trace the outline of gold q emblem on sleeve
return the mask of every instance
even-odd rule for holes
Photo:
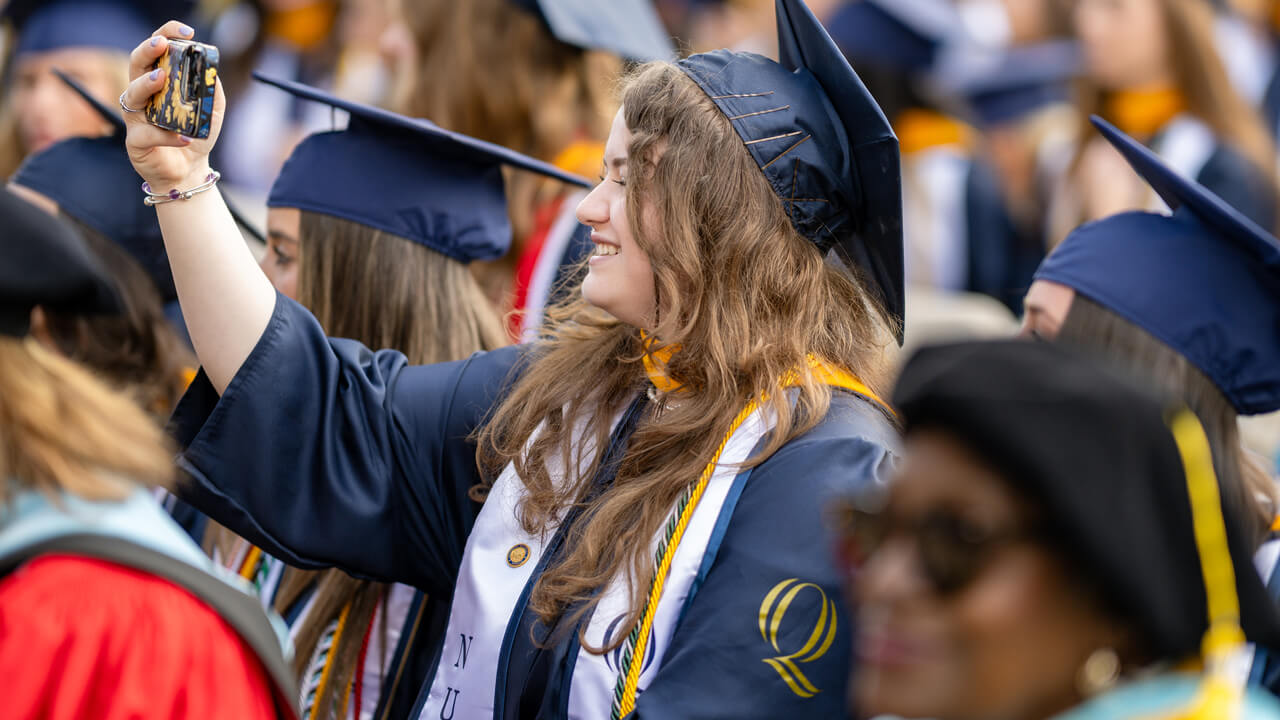
[[[809,663],[823,657],[829,650],[835,638],[838,622],[838,612],[834,601],[829,599],[821,587],[813,583],[799,581],[796,577],[779,582],[766,595],[760,607],[759,616],[759,628],[763,640],[769,643],[778,656],[762,660],[775,670],[794,693],[803,698],[810,698],[822,691],[811,683],[801,670],[799,664]],[[820,611],[806,642],[792,653],[783,649],[779,642],[779,632],[796,597],[807,591],[819,595]],[[792,613],[791,623],[800,622],[796,611]],[[803,620],[807,625],[812,619],[811,615]]]
[[[507,564],[513,568],[518,568],[525,564],[529,558],[530,554],[530,549],[528,545],[521,543],[510,548],[507,554]]]

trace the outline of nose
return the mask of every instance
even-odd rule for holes
[[[859,602],[880,604],[904,601],[913,595],[925,591],[911,542],[900,538],[891,538],[868,558],[861,572],[855,574],[853,591]]]
[[[576,209],[576,217],[581,223],[594,228],[607,223],[609,218],[608,205],[605,195],[607,181],[602,181],[581,200]]]

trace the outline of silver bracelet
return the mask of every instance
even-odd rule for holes
[[[145,194],[144,205],[151,206],[181,200],[186,200],[199,193],[206,191],[215,186],[222,176],[215,170],[209,173],[202,184],[184,191],[174,188],[165,193],[155,193],[146,181],[141,186]]]

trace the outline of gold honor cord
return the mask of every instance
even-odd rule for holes
[[[727,444],[742,423],[759,408],[759,401],[751,400],[735,418],[699,479],[686,490],[665,527],[665,536],[655,552],[656,569],[640,623],[635,626],[624,642],[619,674],[610,716],[611,720],[621,720],[634,710],[639,680],[658,604],[675,552]],[[863,383],[848,372],[810,356],[808,362],[818,382],[853,392],[893,413],[892,408]],[[646,354],[646,366],[651,378],[666,378],[658,371],[665,367],[669,354],[652,364]],[[797,384],[796,373],[789,373],[782,380],[782,387],[791,387]],[[674,383],[670,389],[678,391],[679,385]],[[778,658],[779,662],[793,659],[789,657]]]
[[[742,423],[758,408],[758,403],[752,399],[734,420],[721,442],[711,461],[706,467],[698,481],[685,492],[667,526],[666,537],[657,550],[657,567],[641,621],[632,631],[627,640],[621,663],[622,671],[619,676],[611,713],[611,720],[619,720],[634,711],[640,672],[644,664],[642,659],[645,655],[659,599],[676,550],[687,526],[729,440]]]
[[[1198,419],[1188,410],[1182,409],[1168,422],[1181,456],[1190,501],[1195,539],[1203,575],[1209,624],[1202,647],[1205,665],[1205,676],[1199,691],[1190,706],[1169,716],[1171,720],[1221,720],[1238,716],[1244,691],[1239,682],[1232,679],[1227,669],[1230,658],[1246,641],[1240,625],[1239,603],[1218,486],[1214,472],[1210,447]]]

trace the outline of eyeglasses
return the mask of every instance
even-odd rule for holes
[[[843,567],[850,575],[856,576],[875,553],[883,548],[889,539],[895,536],[909,537],[913,540],[919,569],[936,594],[943,597],[953,595],[970,585],[984,570],[1000,548],[1010,544],[1034,539],[1034,533],[1026,528],[987,529],[952,511],[940,509],[930,511],[913,518],[896,517],[887,513],[868,512],[851,503],[839,503],[831,512],[838,535],[837,552]]]

